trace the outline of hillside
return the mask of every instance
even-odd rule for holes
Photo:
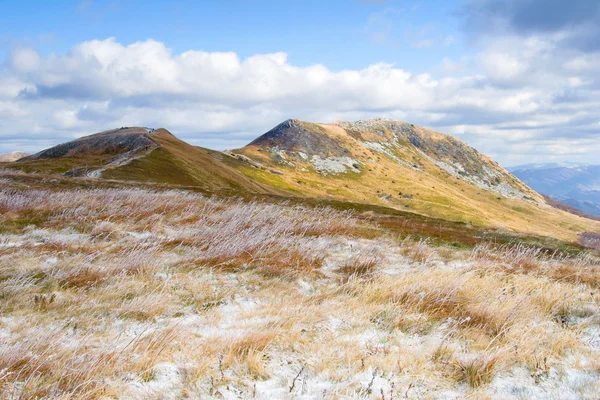
[[[544,199],[486,157],[456,139],[407,124],[381,120],[352,123],[316,124],[288,120],[238,152],[218,152],[191,146],[163,129],[127,128],[92,135],[48,149],[23,160],[0,165],[0,336],[0,398],[14,399],[206,399],[401,399],[497,399],[594,398],[600,389],[600,267],[600,223],[563,212],[544,203]]]
[[[352,122],[313,123],[291,119],[282,123],[241,149],[231,151],[230,156],[248,160],[245,166],[236,168],[250,177],[264,183],[307,196],[330,198],[402,209],[433,217],[485,226],[490,226],[575,240],[580,232],[600,229],[600,224],[556,209],[548,205],[543,197],[501,167],[496,162],[454,137],[402,122],[384,119]]]
[[[1,167],[37,173],[122,181],[142,182],[192,187],[209,192],[226,191],[234,195],[260,194],[311,199],[316,201],[333,200],[350,203],[381,206],[454,222],[558,238],[574,242],[582,232],[600,232],[600,223],[552,207],[544,198],[505,170],[492,160],[454,137],[402,122],[380,119],[365,121],[318,124],[291,119],[281,123],[240,150],[220,152],[189,145],[166,130],[137,127],[116,129],[87,136],[51,148],[11,163],[4,163]]]
[[[552,164],[548,165],[525,165],[512,168],[513,174],[539,192],[549,196],[556,200],[565,203],[582,211],[596,216],[600,216],[600,166],[590,165],[569,165]]]
[[[278,193],[278,191],[254,181],[221,162],[223,157],[220,153],[190,145],[178,139],[165,129],[154,129],[138,127],[130,127],[101,132],[58,145],[30,156],[20,159],[17,163],[6,165],[6,167],[19,169],[27,172],[58,173],[68,176],[150,182],[192,186],[208,190],[217,190],[230,189],[258,193]]]
[[[520,235],[501,236],[473,227],[456,231],[446,239],[435,240],[439,222],[408,213],[389,213],[387,209],[372,207],[369,214],[300,203],[305,202],[247,200],[214,196],[138,183],[20,174],[0,169],[0,336],[0,399],[267,399],[596,399],[600,389],[600,253],[553,241],[530,244]],[[423,240],[412,233],[432,234]]]

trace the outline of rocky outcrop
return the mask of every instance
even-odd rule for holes
[[[346,148],[338,141],[328,135],[324,128],[317,124],[301,121],[294,119],[288,119],[250,143],[250,145],[253,145],[268,149],[276,148],[280,151],[284,151],[289,154],[299,152],[310,155],[317,155],[322,158],[333,157],[342,157],[350,155],[350,151]]]

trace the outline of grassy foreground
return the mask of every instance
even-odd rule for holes
[[[0,397],[12,399],[55,398],[65,399],[294,398],[436,399],[441,398],[594,398],[600,390],[600,272],[598,254],[569,244],[479,230],[375,208],[363,209],[333,202],[326,206],[292,201],[220,198],[187,191],[106,183],[78,186],[7,174],[0,177]]]

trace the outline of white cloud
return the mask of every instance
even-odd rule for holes
[[[23,72],[28,72],[34,70],[39,67],[40,58],[37,52],[31,49],[25,48],[18,48],[12,52],[11,63],[13,67],[16,71]]]
[[[501,80],[508,79],[513,79],[526,71],[527,67],[520,59],[504,52],[499,52],[491,51],[482,53],[478,56],[478,60],[486,74],[492,78]]]
[[[557,144],[542,147],[550,154],[576,154],[559,149],[572,137],[585,138],[588,149],[596,149],[599,142],[597,127],[597,111],[600,100],[600,86],[595,72],[600,65],[600,58],[574,50],[557,49],[549,39],[533,37],[526,40],[508,37],[490,44],[474,57],[445,61],[439,66],[432,66],[431,72],[411,73],[396,65],[377,63],[360,70],[333,71],[322,65],[300,67],[290,63],[285,53],[259,54],[243,59],[231,52],[207,52],[192,50],[176,55],[162,43],[151,40],[124,45],[113,38],[81,43],[66,53],[44,57],[29,49],[16,49],[0,74],[0,152],[46,146],[49,140],[56,142],[113,127],[138,125],[163,126],[196,144],[230,148],[240,146],[285,119],[293,117],[317,121],[366,118],[381,116],[406,120],[460,135],[481,150],[507,162],[529,157],[523,146],[542,140]],[[592,162],[593,154],[584,153]]]

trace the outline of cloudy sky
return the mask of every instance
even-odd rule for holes
[[[146,0],[16,1],[0,0],[0,154],[16,150],[33,152],[82,135],[121,126],[165,127],[192,144],[219,149],[239,147],[289,117],[322,122],[386,117],[405,121],[453,134],[507,166],[530,162],[561,161],[599,163],[600,147],[600,0],[458,0],[454,1],[412,0],[244,0],[151,2]]]

